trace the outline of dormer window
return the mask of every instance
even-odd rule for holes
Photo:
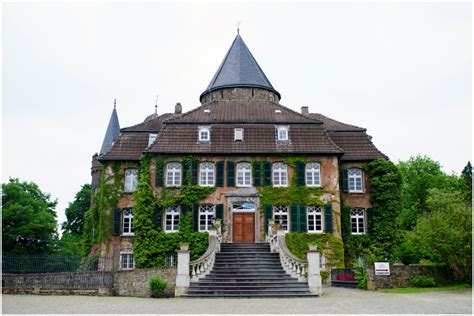
[[[198,129],[198,138],[200,142],[210,142],[210,127],[208,126],[199,126]]]
[[[289,127],[287,126],[277,126],[277,140],[285,142],[289,140]]]
[[[159,134],[154,133],[150,133],[149,136],[148,143],[148,147],[153,144],[156,139],[158,135]]]
[[[235,128],[234,131],[234,141],[243,141],[243,129],[241,128]]]

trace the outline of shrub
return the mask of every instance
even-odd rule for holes
[[[414,276],[410,281],[411,285],[414,287],[434,287],[437,285],[436,282],[433,277],[429,276]]]
[[[151,277],[149,281],[149,288],[152,295],[156,297],[161,295],[167,287],[167,281],[163,280],[158,276],[153,276],[155,277]]]

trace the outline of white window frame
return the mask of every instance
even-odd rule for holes
[[[321,187],[321,168],[320,163],[314,162],[310,162],[305,165],[305,180],[306,186],[311,187]]]
[[[349,193],[363,193],[363,172],[361,169],[357,168],[352,168],[348,169],[348,189]]]
[[[278,206],[273,206],[273,217],[275,224],[276,224],[281,225],[280,229],[282,229],[286,232],[289,232],[290,227],[289,214],[289,208],[288,206],[280,205],[276,205]],[[280,218],[282,219],[282,223],[280,224]],[[286,221],[285,219],[286,216]]]
[[[146,147],[148,147],[154,143],[158,135],[157,133],[151,133],[150,132],[148,142],[148,146]]]
[[[276,130],[277,134],[277,141],[282,141],[284,142],[289,141],[289,127],[287,126],[277,126]]]
[[[350,215],[351,234],[354,235],[365,235],[367,230],[366,223],[366,210],[363,208],[355,208],[351,210]],[[356,223],[354,227],[353,223]],[[355,226],[355,231],[354,232],[354,228]]]
[[[277,162],[279,163],[274,163],[272,166],[272,174],[273,186],[276,187],[287,187],[288,185],[288,167],[285,163]]]
[[[198,126],[198,140],[201,142],[210,142],[211,138],[210,131],[211,130],[209,126]]]
[[[124,190],[126,192],[133,192],[137,189],[138,183],[138,169],[132,168],[130,169],[126,169],[125,171]]]
[[[122,210],[122,236],[132,236],[134,235],[133,228],[133,212],[132,208],[126,208]]]
[[[323,215],[323,211],[321,206],[307,206],[307,232],[310,233],[323,233],[324,229]],[[310,219],[312,219],[313,223],[313,227],[311,229],[310,224]],[[318,224],[317,224],[319,220],[320,224],[320,229],[317,228]]]
[[[199,185],[202,186],[211,187],[215,186],[215,174],[216,176],[215,168],[215,164],[211,162],[203,162],[199,164]]]
[[[165,217],[163,225],[163,228],[165,232],[175,232],[179,231],[180,210],[180,206],[170,206],[165,209]],[[168,220],[170,224],[168,228]]]
[[[244,133],[243,135],[244,131],[242,128],[235,128],[234,131],[234,141],[243,141]]]
[[[238,162],[236,168],[236,186],[239,187],[251,187],[252,185],[252,179],[251,172],[252,172],[251,168],[251,164],[247,162]]]
[[[213,224],[213,219],[215,219],[216,214],[215,205],[208,204],[204,204],[199,206],[199,210],[198,214],[199,214],[198,222],[199,220],[198,227],[199,232],[207,232],[212,228]]]
[[[166,181],[165,183],[166,187],[174,187],[181,186],[182,170],[182,168],[181,163],[177,162],[168,162],[166,165]]]
[[[120,269],[123,270],[131,270],[135,269],[135,262],[133,252],[129,251],[122,251],[124,252],[120,252]],[[124,268],[124,264],[126,265]]]

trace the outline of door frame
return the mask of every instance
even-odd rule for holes
[[[252,211],[242,211],[236,210],[235,213],[254,213],[254,235],[255,233],[254,243],[261,242],[260,229],[260,220],[259,203],[259,199],[256,195],[246,196],[239,196],[233,195],[232,197],[228,197],[227,203],[228,209],[229,226],[228,242],[233,242],[233,230],[234,208],[234,204],[246,202],[255,204],[255,209]]]

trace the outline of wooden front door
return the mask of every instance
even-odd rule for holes
[[[250,243],[255,242],[255,213],[233,213],[233,242]]]

